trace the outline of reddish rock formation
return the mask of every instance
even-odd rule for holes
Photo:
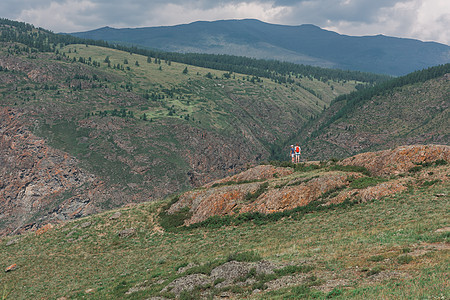
[[[345,165],[362,166],[366,168],[374,175],[380,176],[395,175],[406,172],[410,169],[418,164],[432,162],[442,159],[446,161],[450,161],[450,146],[442,145],[414,145],[412,146],[404,146],[396,148],[392,150],[386,150],[375,152],[370,152],[359,154],[341,161],[340,164]]]
[[[207,184],[201,189],[187,192],[180,196],[179,200],[169,208],[168,213],[174,213],[185,207],[189,207],[192,217],[184,222],[187,225],[203,221],[212,216],[219,215],[219,216],[250,212],[272,213],[287,210],[306,205],[314,201],[321,201],[325,205],[340,203],[347,199],[365,202],[401,192],[406,190],[411,181],[411,176],[415,176],[413,173],[407,173],[409,169],[420,163],[429,163],[441,160],[450,161],[450,146],[423,146],[422,145],[401,147],[391,150],[362,154],[343,160],[340,164],[366,167],[373,174],[379,176],[390,176],[407,172],[403,177],[386,179],[375,185],[370,185],[364,188],[354,188],[351,184],[352,180],[363,177],[362,173],[334,171],[329,171],[326,166],[312,174],[306,175],[299,173],[295,173],[289,168],[278,168],[271,166],[258,166],[236,175]],[[435,172],[423,171],[416,176],[415,180],[433,180],[448,181],[448,166],[435,166]],[[255,198],[250,196],[259,190],[261,193]],[[257,182],[245,183],[256,179]]]
[[[204,187],[210,187],[215,184],[219,184],[229,182],[237,182],[259,180],[266,179],[270,179],[278,177],[283,177],[292,174],[293,170],[290,168],[275,167],[271,165],[260,165],[253,168],[247,170],[238,174],[214,181],[205,185]]]
[[[291,209],[300,206],[304,206],[315,200],[319,199],[322,194],[347,184],[347,174],[327,174],[318,178],[315,178],[305,183],[295,186],[284,187],[280,189],[271,189],[262,195],[254,202],[243,207],[240,212],[248,212],[255,211],[263,213],[271,213]]]

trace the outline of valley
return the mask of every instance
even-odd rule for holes
[[[338,95],[345,94],[366,83],[358,80],[320,80],[299,74],[289,74],[290,82],[282,83],[268,78],[203,68],[88,44],[52,45],[52,52],[35,50],[24,44],[3,42],[0,51],[0,69],[3,123],[2,161],[20,160],[21,151],[27,151],[25,144],[13,132],[18,129],[62,157],[70,157],[73,167],[88,175],[102,189],[89,192],[90,183],[77,182],[77,187],[64,184],[55,190],[36,192],[32,199],[19,198],[30,207],[17,223],[11,200],[27,193],[27,181],[13,176],[26,172],[31,180],[40,174],[39,163],[32,172],[27,165],[17,164],[11,172],[10,165],[5,163],[1,176],[4,188],[1,206],[8,213],[3,215],[3,232],[20,232],[25,228],[35,228],[50,220],[64,220],[132,203],[155,200],[243,170],[248,166],[269,158],[273,145],[281,142],[308,120],[318,115]],[[24,146],[11,152],[10,143]],[[59,37],[42,31],[43,36],[54,39]],[[62,214],[64,205],[71,208]],[[14,127],[10,128],[8,122],[14,122]],[[26,38],[21,38],[25,44],[29,42]],[[23,31],[24,36],[33,31]],[[349,74],[357,78],[359,74]],[[68,205],[74,201],[79,204]]]
[[[0,266],[5,271],[0,278],[1,299],[294,299],[301,298],[372,299],[376,298],[449,299],[449,131],[450,64],[439,65],[396,78],[374,74],[223,55],[169,53],[61,35],[23,23],[0,19]],[[301,164],[290,163],[289,144],[299,142],[303,148]]]

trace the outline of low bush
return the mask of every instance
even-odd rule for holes
[[[367,259],[368,261],[377,262],[383,261],[385,258],[384,256],[380,255],[374,255],[376,256],[372,256]]]
[[[362,189],[366,188],[370,186],[374,186],[379,184],[380,183],[385,182],[388,180],[387,179],[379,177],[362,177],[354,179],[350,184],[350,187],[354,189]]]
[[[250,192],[246,195],[245,200],[249,202],[253,202],[254,201],[268,189],[269,183],[267,182],[265,182],[259,186],[258,191],[257,189],[254,193],[250,193]]]
[[[338,186],[323,193],[322,194],[320,197],[321,199],[332,198],[336,196],[339,192],[340,191],[346,188],[346,186],[344,185],[340,186]]]
[[[434,184],[442,182],[442,180],[436,179],[434,180],[428,181],[424,181],[422,184],[422,186],[427,187],[434,185]]]
[[[191,213],[189,207],[184,207],[179,211],[172,214],[168,214],[166,209],[162,209],[162,210],[160,214],[159,213],[160,225],[167,231],[171,231],[171,232],[179,230],[176,228],[180,227],[184,225],[184,221],[188,219],[192,216],[192,211]]]
[[[410,263],[413,259],[414,258],[410,255],[402,255],[397,258],[397,262],[400,264],[406,264]]]
[[[227,259],[228,263],[229,261],[248,262],[257,262],[262,260],[262,258],[257,252],[251,251],[248,251],[244,252],[238,252],[230,254]]]
[[[379,273],[385,269],[381,266],[377,266],[371,269],[367,272],[367,276],[370,276],[375,275]]]

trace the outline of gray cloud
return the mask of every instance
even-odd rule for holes
[[[381,34],[437,41],[450,45],[450,1],[446,0],[286,0],[222,0],[216,1],[200,0],[38,0],[1,0],[0,5],[1,17],[28,22],[58,32],[69,32],[89,30],[104,26],[121,27],[137,27],[181,24],[201,20],[256,18],[266,22],[290,25],[298,25],[308,23],[349,35],[368,35]]]

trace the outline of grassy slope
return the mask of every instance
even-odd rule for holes
[[[362,152],[379,150],[409,144],[448,144],[450,127],[448,98],[450,93],[450,81],[444,76],[421,83],[409,84],[402,87],[398,87],[388,93],[368,99],[340,118],[334,121],[330,125],[318,132],[316,137],[310,138],[305,132],[313,132],[315,127],[327,122],[340,108],[344,103],[338,102],[333,103],[328,111],[304,129],[299,138],[303,140],[305,153],[309,157],[318,159],[334,157],[340,158]]]
[[[47,138],[51,145],[68,152],[77,157],[88,170],[107,179],[114,184],[121,184],[130,190],[130,184],[145,185],[147,195],[158,197],[190,186],[187,176],[196,160],[189,161],[184,150],[176,152],[172,149],[186,149],[193,153],[205,151],[202,147],[213,139],[217,144],[226,143],[233,147],[249,148],[240,157],[241,161],[231,161],[230,165],[237,170],[246,163],[255,159],[257,155],[268,156],[269,146],[288,136],[290,128],[300,127],[311,115],[316,115],[337,95],[353,91],[356,82],[323,82],[306,78],[296,79],[296,83],[315,91],[319,98],[296,84],[282,85],[263,78],[261,82],[252,83],[243,75],[235,74],[229,79],[223,79],[223,72],[175,63],[147,63],[147,57],[95,46],[72,45],[56,49],[60,55],[39,53],[31,55],[20,51],[8,54],[8,49],[16,49],[6,43],[0,51],[15,64],[32,65],[24,72],[3,72],[8,76],[15,76],[17,81],[0,86],[3,96],[2,105],[12,106],[29,112],[27,121],[34,122],[34,133]],[[100,66],[96,67],[78,62],[79,56],[99,62]],[[131,70],[110,69],[104,61],[108,55],[112,66],[119,64]],[[112,116],[113,111],[126,109],[127,117]],[[40,71],[36,79],[29,79],[29,68]],[[195,145],[191,142],[199,136],[210,138]],[[63,52],[71,59],[58,60]],[[209,176],[225,176],[213,170]],[[191,141],[186,134],[197,134]],[[98,116],[98,112],[106,112],[108,116]],[[204,76],[209,73],[213,74],[213,80]],[[150,99],[142,98],[145,93],[150,94]],[[235,148],[228,153],[243,151]],[[182,74],[187,66],[189,74]],[[142,120],[144,113],[148,121]],[[129,117],[130,111],[135,117]],[[124,64],[125,58],[130,63]],[[77,62],[72,62],[74,56]]]
[[[0,287],[9,299],[26,299],[37,298],[54,299],[59,297],[93,299],[142,299],[159,293],[160,289],[177,277],[176,269],[191,262],[202,264],[225,260],[230,254],[253,250],[267,261],[303,263],[314,268],[308,274],[312,285],[296,287],[289,287],[252,296],[243,290],[250,298],[287,299],[298,297],[316,297],[323,298],[333,296],[339,299],[355,298],[360,299],[378,298],[411,299],[424,298],[449,297],[448,275],[449,269],[448,232],[435,232],[440,228],[448,226],[449,211],[449,187],[447,182],[436,183],[430,186],[416,185],[413,177],[411,188],[406,192],[380,200],[323,212],[314,212],[297,219],[288,218],[280,221],[261,224],[248,223],[216,229],[199,228],[179,233],[162,232],[156,221],[159,209],[166,202],[154,202],[121,209],[122,216],[116,220],[109,219],[113,211],[63,224],[40,235],[30,234],[20,237],[18,242],[9,246],[5,244],[13,238],[4,238],[0,244],[0,266],[4,269],[15,262],[19,269],[4,274],[0,280]],[[133,237],[119,238],[118,231],[133,227],[137,232]],[[128,295],[124,293],[134,286],[146,288]],[[83,228],[82,223],[91,222],[89,226]],[[436,194],[448,195],[437,198]]]
[[[306,119],[311,115],[315,115],[321,111],[324,105],[328,105],[335,96],[352,91],[356,82],[329,82],[325,83],[307,78],[297,79],[296,82],[315,91],[322,100],[296,85],[284,86],[263,78],[263,82],[259,84],[252,84],[244,80],[248,76],[236,74],[230,80],[212,80],[204,77],[209,73],[216,77],[222,79],[225,72],[208,69],[172,62],[170,66],[163,61],[161,64],[147,63],[147,57],[95,46],[75,45],[70,45],[61,49],[69,58],[89,57],[101,63],[108,55],[112,65],[120,64],[131,69],[126,71],[108,69],[103,62],[101,68],[120,76],[124,85],[128,82],[132,84],[136,93],[141,94],[148,90],[153,93],[164,94],[163,90],[175,90],[175,95],[164,100],[165,107],[173,107],[183,116],[187,114],[202,115],[199,111],[208,109],[212,112],[229,112],[226,106],[232,104],[229,97],[233,95],[246,95],[255,96],[261,101],[273,101],[283,107],[285,113],[295,114],[295,117]],[[143,111],[140,113],[148,112],[150,117],[167,117],[167,110],[152,109]],[[213,119],[208,122],[210,126],[220,122],[214,114]],[[188,66],[188,75],[181,72]],[[129,64],[123,64],[126,59]],[[137,60],[139,66],[134,65]]]

